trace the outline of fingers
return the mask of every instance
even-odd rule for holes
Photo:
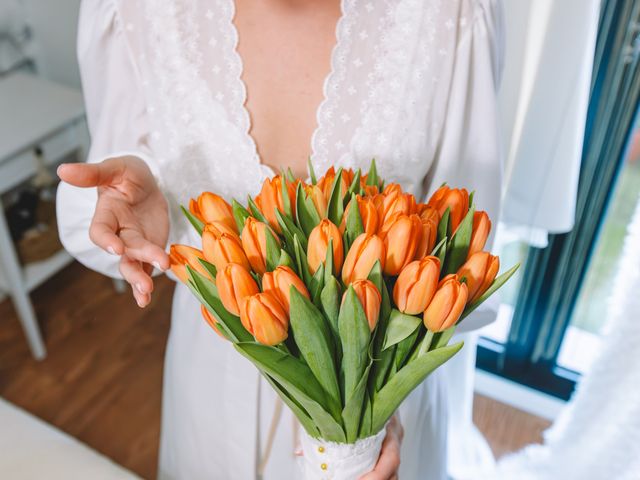
[[[153,282],[148,273],[143,268],[142,264],[138,261],[132,259],[125,255],[120,258],[121,259],[119,267],[120,272],[123,277],[132,287],[133,295],[139,307],[143,308],[147,306],[151,299],[151,293],[153,290]]]
[[[63,164],[58,167],[57,172],[62,181],[78,187],[93,187],[109,185],[119,182],[125,170],[125,163],[122,158],[113,158],[102,162],[93,164],[85,163],[77,163]]]
[[[104,250],[113,255],[121,255],[125,252],[125,247],[123,242],[116,233],[118,229],[118,221],[112,209],[102,207],[98,204],[89,229],[89,236],[92,242]]]
[[[373,471],[361,477],[360,480],[390,480],[397,479],[397,474],[400,463],[400,440],[396,429],[391,424],[387,431],[387,435],[382,445],[380,456],[376,465]]]
[[[169,258],[164,249],[148,240],[135,228],[123,228],[119,234],[120,238],[124,244],[125,254],[129,257],[137,260],[141,262],[150,264],[163,271],[167,270],[170,267]]]

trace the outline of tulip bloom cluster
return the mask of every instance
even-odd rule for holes
[[[379,432],[404,398],[433,370],[453,356],[463,345],[447,345],[458,323],[514,274],[515,268],[498,277],[499,259],[484,250],[492,225],[486,213],[475,209],[473,194],[443,185],[423,204],[396,184],[384,184],[373,163],[368,173],[332,168],[320,179],[303,182],[286,173],[265,181],[260,192],[244,206],[207,191],[191,201],[184,213],[202,237],[201,249],[183,245],[171,245],[170,254],[173,273],[190,288],[202,304],[203,319],[261,370],[312,437],[349,444]]]

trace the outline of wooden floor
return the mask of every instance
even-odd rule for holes
[[[37,289],[31,296],[46,339],[48,358],[38,363],[31,358],[11,302],[0,302],[0,396],[54,425],[145,478],[155,478],[160,422],[162,367],[165,343],[170,323],[169,310],[172,294],[172,283],[166,278],[158,279],[152,305],[143,311],[139,309],[129,295],[116,294],[109,280],[74,263]],[[548,426],[548,422],[482,396],[477,396],[474,411],[474,420],[489,441],[495,455],[500,456],[532,442],[540,442],[540,434]]]

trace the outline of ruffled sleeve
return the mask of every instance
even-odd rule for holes
[[[498,222],[502,189],[503,157],[500,138],[498,102],[497,95],[502,69],[504,47],[503,42],[503,16],[502,5],[499,0],[473,0],[473,18],[465,22],[461,19],[460,33],[453,70],[446,117],[433,171],[428,175],[430,192],[445,182],[455,187],[464,187],[475,192],[476,208],[487,211],[495,228]],[[472,330],[494,320],[495,313],[489,304],[488,307],[469,317],[458,330]]]
[[[91,136],[91,145],[87,162],[99,162],[108,158],[135,156],[145,160],[157,178],[157,165],[148,146],[149,128],[145,100],[138,74],[115,3],[107,0],[84,0],[81,5],[77,48],[88,124]],[[80,189],[61,182],[58,189],[57,200],[59,231],[61,240],[66,249],[79,261],[86,266],[109,276],[118,277],[118,257],[107,254],[90,241],[88,233],[97,198],[96,189]]]

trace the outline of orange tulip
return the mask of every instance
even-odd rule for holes
[[[205,306],[201,304],[201,313],[204,319],[213,329],[220,337],[225,338],[219,329],[217,320]]]
[[[449,328],[455,324],[460,317],[465,307],[468,296],[467,284],[461,283],[456,274],[450,274],[442,279],[430,303],[424,312],[423,322],[429,331],[436,332],[440,332]]]
[[[403,269],[397,279],[393,292],[393,297],[397,307],[401,312],[413,315],[421,313],[426,309],[433,297],[437,288],[440,272],[440,261],[437,257],[429,256],[422,259],[411,262]]]
[[[241,313],[240,318],[243,325],[254,337],[261,344],[273,346],[282,342],[288,337],[288,331],[289,319],[284,308],[274,295],[270,293],[262,292],[247,298],[241,307]]]
[[[316,185],[321,189],[327,199],[330,199],[331,192],[336,175],[335,167],[330,167],[327,171],[324,176],[319,179]],[[345,195],[353,179],[354,174],[352,170],[347,170],[343,169],[340,183],[343,195]]]
[[[418,260],[430,254],[435,246],[437,238],[437,231],[440,218],[437,211],[433,208],[429,206],[425,206],[422,210],[420,214],[421,225],[422,227],[419,244],[416,250],[415,258]]]
[[[332,240],[333,250],[333,270],[336,275],[341,269],[344,257],[342,237],[338,228],[332,222],[327,219],[323,219],[311,232],[309,236],[307,256],[308,263],[311,273],[314,274],[319,267],[325,260],[329,241]]]
[[[255,199],[255,203],[266,218],[273,229],[279,233],[281,232],[276,215],[276,209],[284,214],[284,206],[282,194],[282,177],[279,175],[270,179],[266,179],[263,184],[260,192]],[[295,193],[296,185],[292,182],[287,181],[287,190],[289,197],[290,204],[292,207],[292,213],[295,213]]]
[[[249,271],[250,265],[241,244],[240,240],[236,234],[223,233],[217,237],[208,234],[206,244],[203,242],[204,254],[206,260],[215,265],[218,272],[222,270],[229,263],[236,263],[243,266]]]
[[[325,195],[321,189],[316,185],[304,185],[304,189],[306,194],[312,201],[321,219],[326,217],[327,213],[327,199]]]
[[[368,197],[362,197],[359,195],[355,198],[357,199],[358,207],[365,233],[371,235],[377,232],[378,226],[378,212],[372,199]],[[351,205],[350,201],[346,207],[340,227],[341,234],[344,234],[346,227],[346,223],[349,213]]]
[[[270,231],[278,244],[280,241],[278,236],[264,223],[257,220],[253,217],[248,217],[245,221],[244,227],[241,236],[242,245],[247,256],[252,269],[259,274],[264,274],[266,271],[266,260],[267,256],[266,237],[267,231]]]
[[[466,279],[466,283],[468,287],[469,296],[468,301],[470,303],[478,299],[490,286],[496,277],[499,270],[499,258],[490,254],[491,253],[481,251],[475,253],[462,265],[458,271],[458,277]]]
[[[262,287],[264,292],[272,293],[280,302],[284,306],[287,313],[290,311],[290,289],[292,285],[304,296],[309,299],[310,295],[304,283],[296,274],[292,269],[287,266],[279,266],[274,271],[265,273],[262,279]]]
[[[383,190],[383,195],[400,194],[404,193],[403,192],[402,187],[397,183],[388,183]]]
[[[189,275],[186,269],[186,265],[188,265],[193,269],[208,278],[211,278],[208,272],[200,262],[199,259],[205,259],[204,255],[202,251],[192,247],[184,245],[173,244],[171,245],[169,254],[171,271],[178,277],[181,282],[185,283],[189,280]]]
[[[365,196],[370,197],[375,195],[379,193],[379,190],[378,185],[369,185],[367,184],[368,178],[368,174],[366,174],[361,177],[360,184],[360,186],[364,191]]]
[[[214,248],[214,245],[223,234],[235,238],[239,240],[238,234],[224,223],[216,221],[205,225],[202,234],[202,243],[203,251],[208,252],[212,252]]]
[[[467,259],[468,259],[474,254],[483,250],[491,229],[491,222],[486,212],[482,211],[476,211],[474,213],[472,233]]]
[[[385,195],[381,206],[379,209],[379,218],[382,225],[387,221],[392,218],[394,214],[401,213],[407,215],[415,214],[416,208],[416,201],[414,196],[408,193],[404,193],[392,189],[391,193]]]
[[[228,263],[223,270],[217,272],[216,283],[220,298],[226,310],[239,317],[241,305],[247,297],[257,294],[260,291],[256,282],[249,272],[243,266],[233,263]]]
[[[389,275],[398,275],[405,266],[414,259],[415,255],[422,231],[422,225],[419,217],[414,214],[409,216],[401,213],[396,213],[384,224],[380,235],[384,241],[386,256],[384,264],[384,272]]]
[[[370,272],[376,261],[380,261],[381,267],[384,268],[385,254],[385,246],[383,241],[379,236],[363,233],[356,238],[350,248],[345,259],[342,271],[342,279],[346,285],[358,280],[366,279]]]
[[[191,198],[189,205],[189,209],[191,213],[204,223],[221,222],[237,233],[237,226],[233,215],[231,206],[220,196],[210,192],[204,192],[195,200]]]
[[[370,331],[374,330],[378,321],[381,304],[381,295],[376,286],[370,280],[358,280],[351,284],[362,306],[369,325]],[[344,302],[346,291],[342,301]]]
[[[430,198],[428,204],[436,209],[441,217],[449,207],[450,213],[451,232],[455,232],[457,228],[467,213],[469,208],[469,195],[466,189],[452,189],[443,184]]]

